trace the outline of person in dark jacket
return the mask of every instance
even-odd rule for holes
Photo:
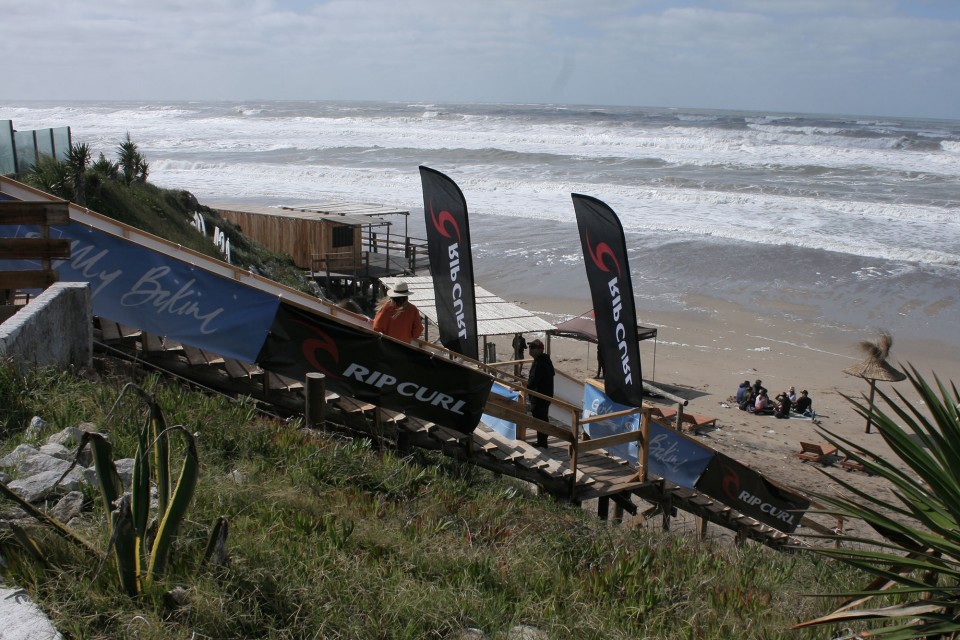
[[[805,417],[813,418],[815,415],[812,409],[812,400],[809,396],[807,390],[802,390],[800,396],[797,400],[794,407],[794,411]]]
[[[549,355],[545,353],[542,340],[536,339],[528,343],[528,349],[533,360],[528,377],[527,388],[545,396],[552,397],[554,392],[554,382],[555,370]],[[550,401],[530,395],[531,412],[534,417],[547,422]],[[548,443],[548,434],[537,432],[537,447],[546,447]]]

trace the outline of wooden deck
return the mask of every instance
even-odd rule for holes
[[[341,269],[328,271],[321,270],[311,271],[311,277],[318,280],[329,278],[334,279],[377,279],[408,274],[413,271],[409,261],[401,255],[366,252],[355,269],[347,270]]]

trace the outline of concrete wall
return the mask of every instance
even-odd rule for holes
[[[0,325],[0,360],[11,360],[20,372],[44,366],[91,366],[93,350],[92,303],[88,283],[56,283]]]

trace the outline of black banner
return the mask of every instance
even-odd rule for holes
[[[471,433],[478,423],[493,382],[484,375],[440,357],[385,339],[377,334],[336,322],[282,303],[256,362],[264,369],[299,380],[309,372],[325,373],[328,388],[348,396],[398,411],[467,433]]]
[[[791,533],[797,528],[803,515],[810,506],[810,502],[801,496],[774,485],[757,472],[718,452],[696,484],[697,490],[744,514],[781,531]]]
[[[424,209],[431,273],[433,281],[441,345],[448,349],[473,359],[478,360],[478,332],[471,246],[466,201],[457,184],[440,172],[421,166],[420,171],[424,200]]]
[[[584,258],[594,309],[598,348],[602,358],[605,392],[611,400],[627,406],[638,407],[642,406],[642,380],[633,289],[626,251],[626,244],[621,224],[614,211],[601,201],[586,195],[572,194]]]

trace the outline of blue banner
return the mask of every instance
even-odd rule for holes
[[[699,478],[715,455],[714,451],[672,430],[651,422],[648,460],[650,473],[687,488],[693,488]],[[593,439],[638,430],[640,413],[628,416],[584,424],[584,429]],[[587,383],[585,387],[582,414],[583,418],[626,410],[630,407],[613,402],[598,388]],[[636,441],[624,444],[605,447],[608,451],[636,465],[638,461],[638,449]]]
[[[264,342],[279,305],[278,298],[225,277],[210,273],[180,260],[73,221],[70,225],[51,227],[50,237],[71,240],[71,259],[54,262],[61,282],[88,282],[91,290],[94,314],[160,336],[167,336],[199,348],[247,362],[254,362]],[[36,268],[36,261],[0,261],[0,269],[19,269]],[[15,227],[14,237],[38,237],[37,227]]]
[[[517,439],[516,424],[512,422],[486,414],[482,414],[480,421],[502,435],[512,440]],[[498,383],[494,383],[491,389],[491,392],[514,401],[518,400],[519,396],[518,392],[502,385]]]

